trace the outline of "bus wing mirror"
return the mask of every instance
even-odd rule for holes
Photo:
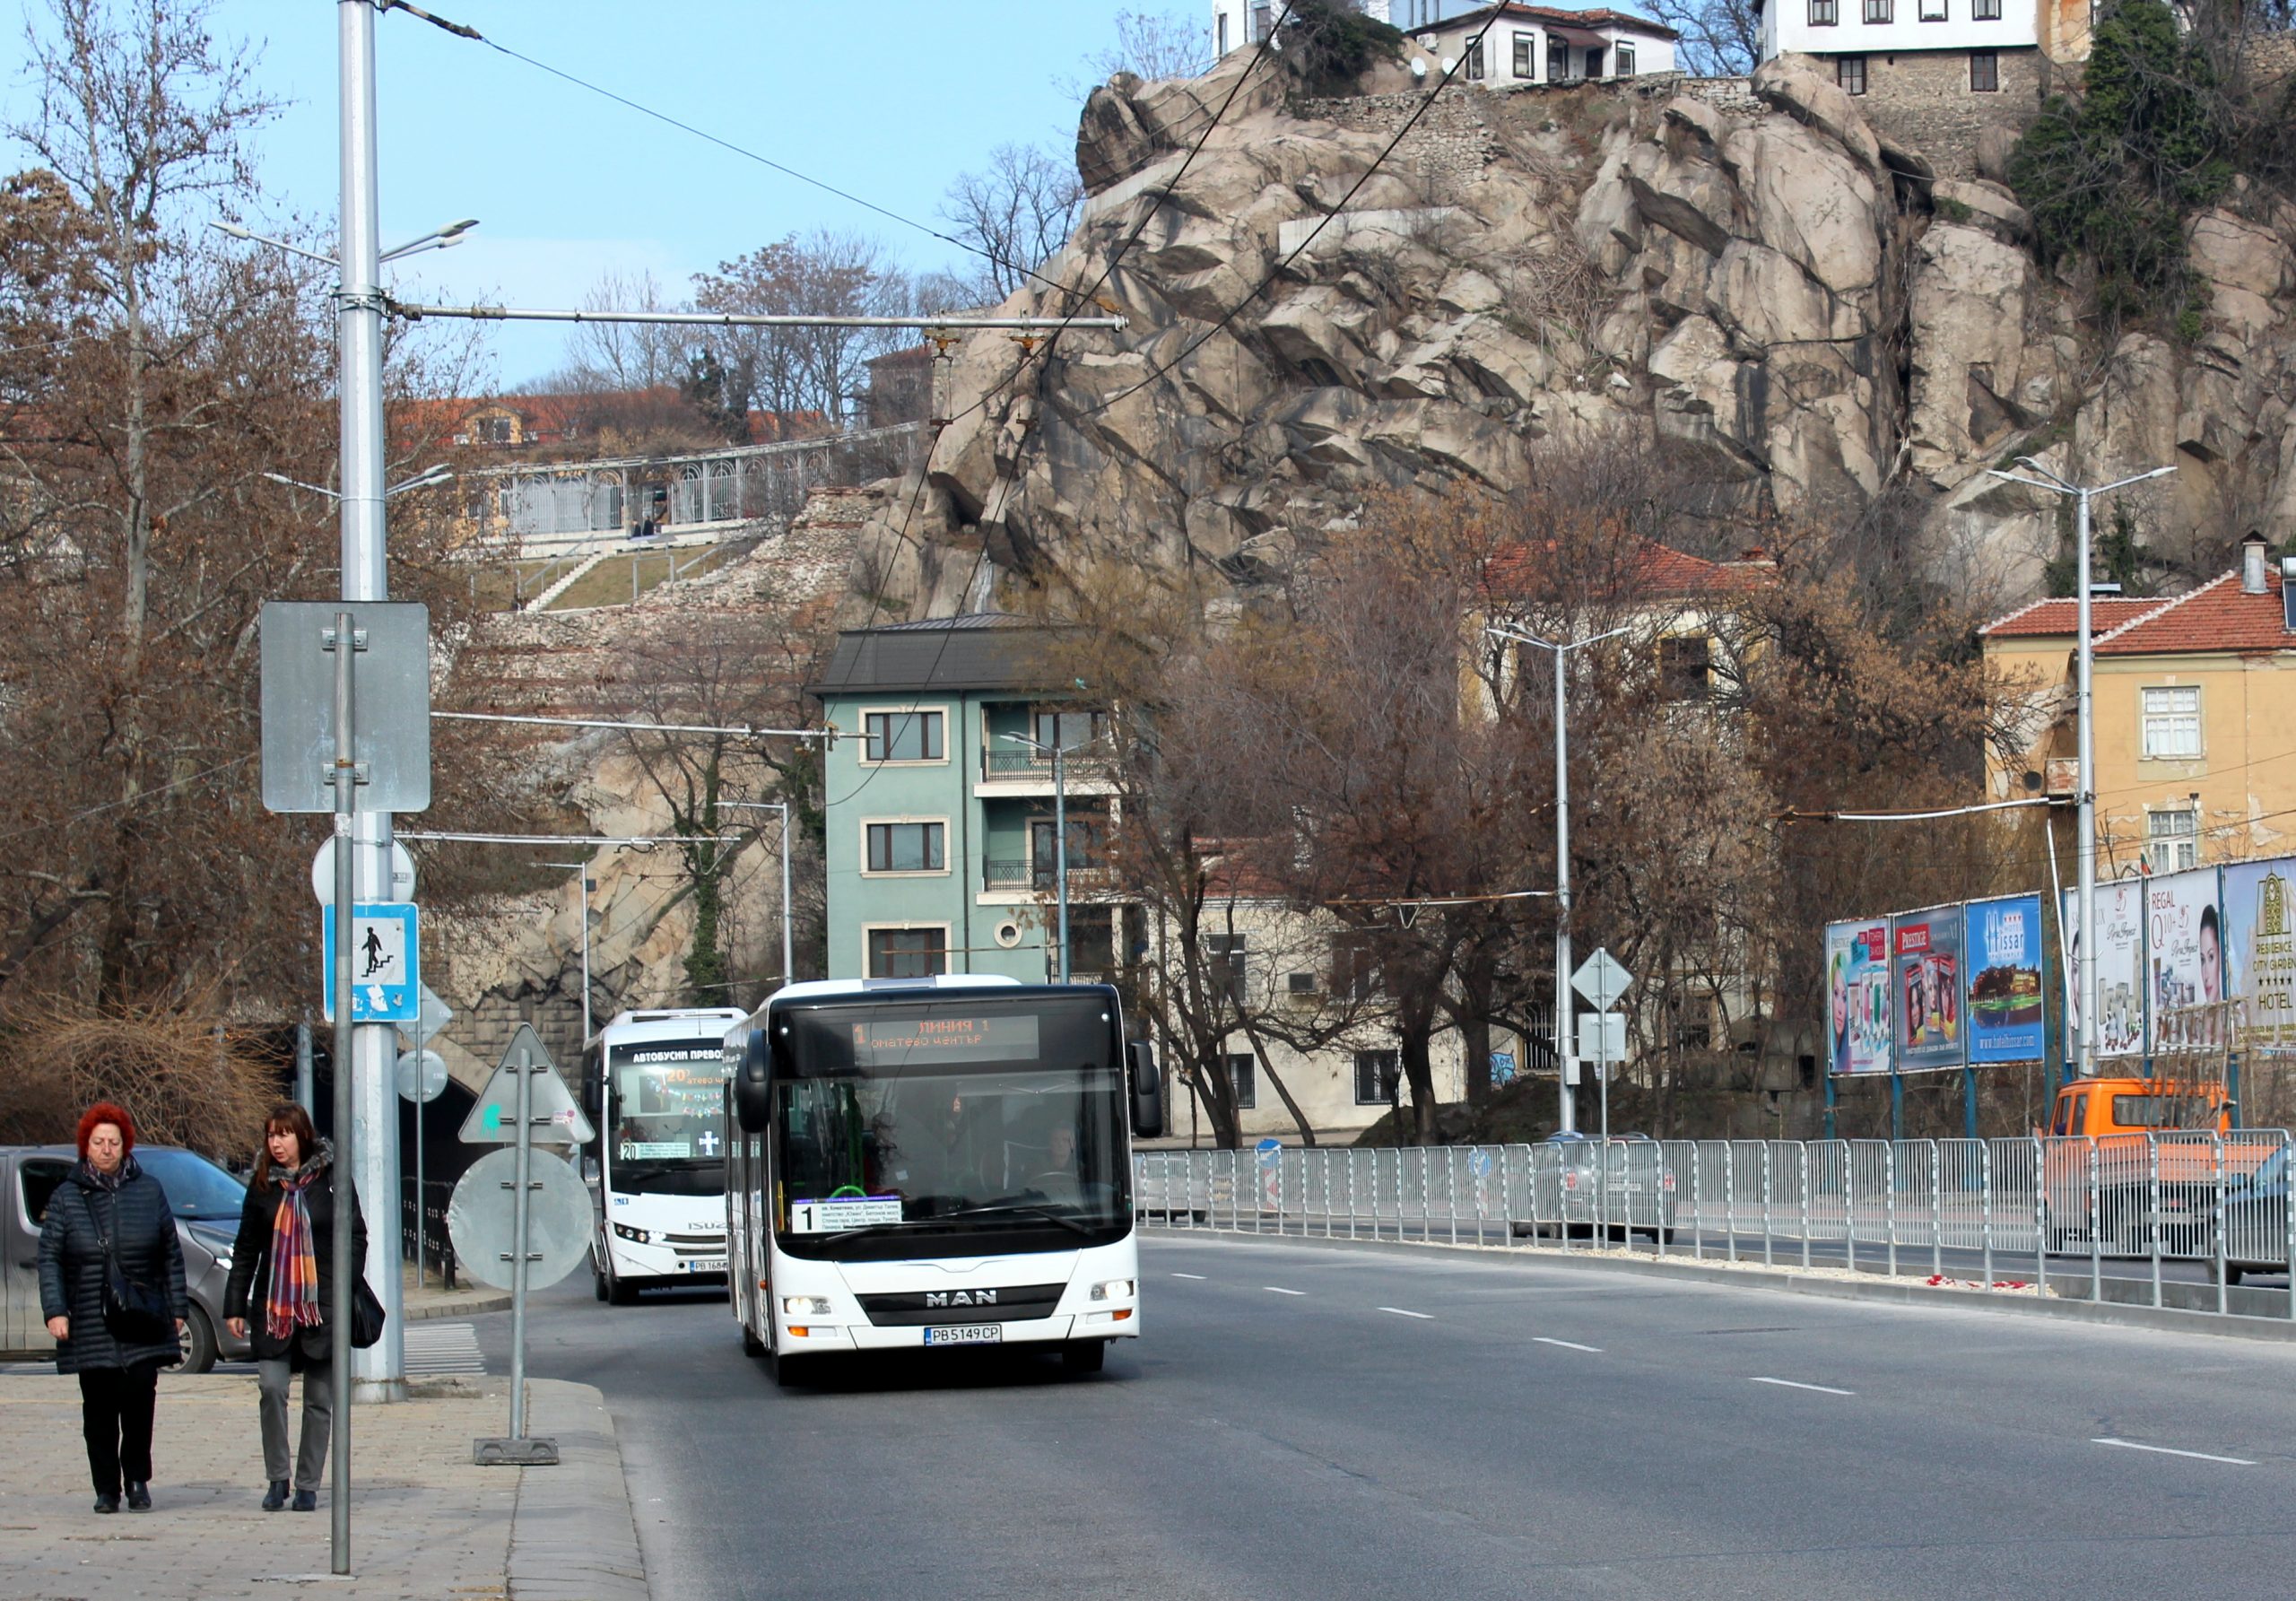
[[[1163,1131],[1161,1084],[1152,1043],[1136,1040],[1127,1045],[1134,1132],[1143,1137],[1159,1137]]]
[[[761,1134],[767,1126],[770,1102],[770,1041],[765,1029],[750,1030],[735,1072],[734,1101],[736,1118],[744,1135]]]

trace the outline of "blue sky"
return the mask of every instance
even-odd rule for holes
[[[1072,142],[1086,58],[1113,46],[1118,11],[1210,13],[1203,0],[996,0],[968,6],[935,0],[799,4],[793,0],[424,0],[425,9],[473,26],[504,45],[930,224],[949,183],[1001,144]],[[402,293],[540,306],[574,305],[604,270],[650,270],[677,294],[691,274],[794,231],[848,227],[877,236],[916,269],[957,265],[949,247],[398,12],[380,18],[378,59],[383,235],[391,243],[466,215],[483,222],[462,248],[409,259],[393,280]],[[331,225],[338,184],[335,0],[217,0],[215,34],[259,50],[258,87],[292,104],[257,138],[261,177],[274,209]],[[492,334],[500,380],[513,385],[559,365],[562,330],[531,325]],[[23,108],[28,91],[20,61],[0,70],[7,111]],[[0,36],[0,59],[20,56],[13,27]]]

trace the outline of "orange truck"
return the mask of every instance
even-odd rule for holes
[[[2094,1140],[2097,1246],[2103,1255],[2150,1256],[2156,1223],[2161,1254],[2195,1257],[2212,1255],[2211,1228],[2219,1174],[2215,1142],[2164,1136],[2214,1132],[2223,1135],[2222,1178],[2227,1186],[2253,1173],[2279,1146],[2276,1139],[2243,1140],[2231,1124],[2233,1106],[2220,1081],[2101,1076],[2074,1080],[2058,1090],[2048,1127],[2039,1132],[2052,1136],[2044,1158],[2045,1224],[2050,1251],[2089,1246],[2088,1184],[2092,1167],[2089,1147],[2073,1139]],[[2146,1136],[2158,1135],[2156,1189],[2154,1144]]]

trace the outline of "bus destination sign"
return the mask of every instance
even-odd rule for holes
[[[1031,1061],[1039,1053],[1039,1020],[1033,1015],[971,1015],[964,1016],[878,1016],[850,1023],[855,1066],[864,1067],[904,1066],[939,1062]]]

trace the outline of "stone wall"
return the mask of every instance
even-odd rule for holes
[[[2047,88],[2048,63],[2037,48],[1997,51],[1999,89],[1990,93],[1970,91],[1969,53],[1961,51],[1900,52],[1866,57],[1868,91],[1855,101],[1857,109],[1879,135],[1925,156],[1939,177],[1962,178],[1977,177],[1976,151],[1979,131],[1989,125],[2021,131],[2035,117]]]
[[[1501,152],[1480,93],[1445,93],[1435,96],[1431,105],[1427,92],[1416,91],[1302,101],[1299,114],[1390,139],[1409,124],[1410,129],[1388,161],[1396,168],[1439,184],[1444,180],[1477,178]],[[1415,125],[1411,119],[1424,108]]]

